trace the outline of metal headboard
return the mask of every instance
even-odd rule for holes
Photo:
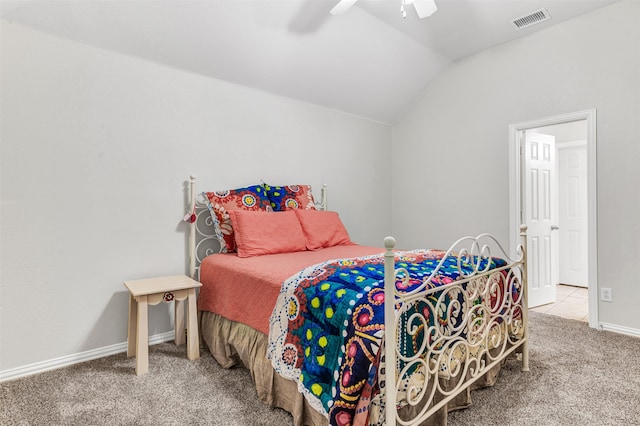
[[[189,198],[190,202],[189,209],[187,216],[190,220],[189,251],[189,273],[192,278],[199,280],[199,275],[200,265],[202,261],[206,256],[220,252],[221,248],[220,239],[223,237],[215,234],[213,223],[213,219],[207,206],[206,200],[202,198],[202,193],[198,194],[195,187],[196,175],[190,175],[189,182]],[[315,203],[316,207],[320,210],[327,210],[327,186],[326,184],[321,187],[321,195],[320,200]]]

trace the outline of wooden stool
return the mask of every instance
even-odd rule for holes
[[[155,305],[163,301],[168,303],[175,300],[175,344],[179,345],[185,342],[184,327],[184,299],[188,300],[187,313],[187,356],[190,361],[199,358],[199,346],[195,289],[202,284],[184,275],[179,275],[129,281],[125,281],[124,284],[130,292],[128,328],[128,342],[127,357],[136,356],[136,375],[148,373],[148,305]]]

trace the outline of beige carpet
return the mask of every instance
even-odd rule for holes
[[[0,384],[0,425],[286,425],[291,424],[291,417],[281,410],[270,408],[257,400],[248,372],[243,369],[224,370],[206,353],[197,361],[187,361],[184,348],[167,343],[150,347],[150,374],[138,377],[134,373],[134,360],[121,354],[37,375]],[[521,373],[519,361],[511,360],[503,369],[495,387],[472,392],[474,403],[470,408],[449,414],[449,426],[476,425],[640,425],[640,339],[589,329],[585,323],[531,312],[531,373]]]

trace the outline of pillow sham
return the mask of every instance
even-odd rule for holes
[[[297,209],[295,213],[299,221],[305,236],[306,242],[306,249],[313,250],[340,245],[351,245],[355,244],[351,241],[347,231],[339,217],[337,212],[314,210],[305,210]]]
[[[202,194],[206,197],[208,207],[214,223],[214,230],[216,237],[220,240],[221,248],[221,252],[226,253],[236,252],[236,247],[233,226],[228,212],[235,210],[252,211],[271,211],[270,202],[262,185],[254,185],[252,186],[224,191],[206,192]]]
[[[265,183],[264,186],[265,190],[274,211],[281,211],[295,209],[303,209],[314,210],[316,209],[310,185],[271,186]]]
[[[276,212],[233,210],[229,212],[234,230],[238,257],[242,258],[268,254],[296,252],[306,250],[306,239],[299,221],[294,211]]]

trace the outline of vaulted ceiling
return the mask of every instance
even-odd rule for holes
[[[168,66],[254,88],[392,125],[407,112],[414,100],[435,77],[455,61],[610,4],[618,0],[436,0],[438,11],[429,18],[419,19],[408,6],[406,20],[400,14],[401,0],[360,0],[343,15],[333,16],[328,13],[338,0],[218,0],[200,1],[178,0],[139,1],[107,0],[61,1],[1,0],[0,7],[1,18],[84,43],[141,58]],[[552,19],[518,31],[510,21],[545,7]]]

